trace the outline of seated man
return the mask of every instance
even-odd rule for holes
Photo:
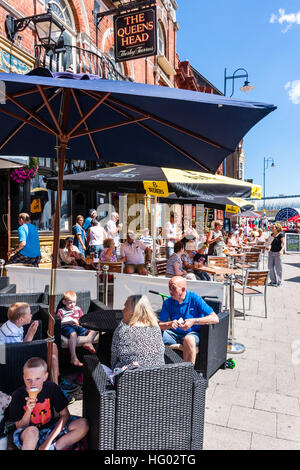
[[[206,304],[202,297],[193,292],[186,291],[186,280],[180,276],[175,276],[169,280],[169,291],[171,296],[164,301],[159,317],[159,325],[163,333],[163,343],[167,345],[183,343],[183,360],[195,364],[196,356],[196,347],[199,346],[201,325],[210,324],[215,324],[219,323],[218,317],[211,307]]]
[[[146,246],[143,242],[135,239],[135,234],[132,232],[128,232],[127,237],[127,241],[121,245],[121,251],[120,249],[121,257],[121,261],[125,263],[125,268],[124,273],[131,274],[136,272],[141,275],[147,275],[146,265],[144,264],[150,262],[151,256],[151,252],[150,248]],[[146,260],[144,259],[146,254]]]

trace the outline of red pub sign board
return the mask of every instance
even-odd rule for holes
[[[114,17],[115,50],[115,58],[116,62],[119,62],[136,59],[149,56],[156,55],[157,51],[157,24],[156,7],[151,7],[149,8],[125,14]]]

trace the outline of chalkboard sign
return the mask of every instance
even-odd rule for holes
[[[300,253],[300,234],[296,233],[286,233],[285,236],[285,252],[288,253]]]

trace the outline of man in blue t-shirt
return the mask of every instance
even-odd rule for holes
[[[41,255],[39,237],[38,230],[34,225],[30,223],[30,216],[26,213],[20,213],[18,219],[19,226],[18,230],[19,242],[18,246],[8,251],[8,255],[10,258],[7,264],[21,263],[34,265],[33,266],[37,268],[41,259]]]
[[[93,219],[97,219],[97,211],[94,209],[90,209],[89,211],[89,215],[85,220],[83,226],[84,229],[87,233],[88,235],[88,230],[91,226],[92,225],[92,221]]]
[[[186,280],[180,276],[175,276],[170,279],[169,285],[169,289],[171,297],[167,298],[164,302],[159,317],[159,325],[163,333],[163,340],[164,344],[168,345],[180,343],[183,344],[183,360],[195,364],[196,356],[196,347],[199,346],[201,325],[210,324],[215,324],[219,323],[218,317],[211,307],[197,294],[186,290]]]

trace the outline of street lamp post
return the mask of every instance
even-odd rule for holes
[[[231,97],[233,96],[234,92],[234,80],[240,78],[245,78],[245,80],[244,84],[240,89],[241,91],[248,92],[254,89],[254,86],[250,85],[250,83],[248,79],[248,72],[243,68],[239,68],[235,70],[232,76],[227,76],[226,73],[226,69],[225,67],[224,76],[224,96],[226,96],[226,84],[227,80],[232,80],[232,92],[230,96]],[[242,71],[246,73],[242,74],[241,73],[237,75],[237,72],[239,72]]]
[[[264,201],[263,208],[265,213],[265,207],[266,189],[265,178],[266,170],[269,168],[269,163],[271,164],[270,166],[273,167],[275,166],[274,159],[271,157],[265,158],[264,156],[264,163],[263,180],[263,187]]]

